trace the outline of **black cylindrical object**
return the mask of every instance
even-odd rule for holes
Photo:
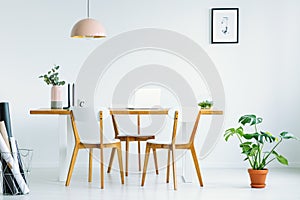
[[[8,137],[12,137],[12,133],[11,124],[10,115],[9,106],[8,102],[0,102],[0,121],[4,121],[6,128],[8,136]]]

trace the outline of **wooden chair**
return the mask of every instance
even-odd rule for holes
[[[202,109],[200,110],[199,110],[196,118],[194,124],[190,138],[188,142],[186,143],[179,144],[175,144],[175,149],[183,149],[190,150],[193,160],[195,169],[197,174],[198,180],[201,188],[202,186],[203,188],[203,182],[201,174],[200,165],[199,167],[198,159],[195,148],[194,144],[194,140],[197,132],[197,130],[201,115],[219,115],[224,113],[222,111],[218,111],[207,109]]]
[[[167,142],[156,140],[148,140],[146,143],[146,147],[144,165],[143,169],[141,186],[144,186],[147,171],[147,167],[149,158],[150,151],[152,148],[153,154],[155,157],[156,155],[156,149],[167,149],[168,151],[167,171],[167,178],[166,182],[169,183],[169,179],[170,167],[171,163],[170,162],[170,156],[172,156],[172,162],[173,178],[174,190],[177,190],[177,181],[176,174],[175,155],[175,144],[177,128],[178,116],[178,111],[175,111],[174,116],[174,120],[171,141],[165,141]],[[156,165],[156,171],[157,169],[157,163]]]
[[[125,176],[128,176],[129,155],[129,146],[130,142],[138,142],[138,168],[140,172],[141,170],[141,147],[140,142],[146,141],[150,139],[155,139],[155,134],[141,134],[140,129],[140,116],[142,115],[146,115],[148,114],[147,110],[145,113],[137,111],[132,114],[129,115],[137,115],[137,134],[131,133],[127,134],[119,132],[117,122],[114,115],[113,114],[111,115],[114,128],[115,132],[115,138],[120,140],[121,141],[125,141],[126,145],[125,148],[126,154],[125,159]],[[110,163],[108,168],[107,173],[110,173],[112,164],[112,159],[113,161],[115,151],[112,150],[110,159]],[[154,160],[156,168],[156,172],[158,175],[158,168],[156,152],[154,152]],[[168,112],[164,113],[164,111],[159,114],[163,114],[162,113],[166,115],[167,113]]]
[[[114,139],[108,142],[104,142],[103,135],[103,129],[104,111],[102,110],[99,111],[99,123],[97,127],[96,119],[91,118],[88,114],[88,109],[84,108],[79,108],[79,107],[72,110],[70,115],[73,132],[75,140],[75,144],[70,164],[66,182],[64,186],[69,186],[72,174],[76,160],[79,149],[89,149],[89,163],[88,182],[92,182],[92,169],[93,153],[93,149],[100,149],[100,173],[101,179],[100,186],[102,190],[104,187],[104,167],[103,152],[104,148],[112,148],[113,150],[117,150],[118,154],[119,167],[121,179],[121,183],[124,184],[124,176],[122,160],[121,145],[120,140]],[[78,128],[78,123],[86,123],[86,129],[80,131],[87,131],[91,130],[100,132],[100,142],[99,140],[92,142],[86,142],[81,140],[79,135]],[[94,112],[90,111],[90,114]],[[93,123],[95,124],[90,124]]]

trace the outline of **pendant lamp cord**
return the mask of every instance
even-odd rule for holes
[[[89,7],[89,0],[87,0],[87,14],[88,18],[90,18]]]

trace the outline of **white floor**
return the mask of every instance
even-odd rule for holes
[[[118,172],[114,171],[110,174],[105,174],[105,189],[101,190],[99,184],[99,171],[94,171],[93,182],[88,184],[87,179],[87,169],[77,168],[75,170],[69,187],[65,187],[63,182],[57,181],[57,169],[32,169],[30,176],[30,194],[17,196],[4,196],[0,193],[0,199],[37,200],[45,200],[49,199],[53,200],[68,199],[76,200],[77,199],[97,199],[120,200],[125,199],[136,200],[145,200],[150,199],[165,200],[170,199],[191,200],[195,199],[200,200],[228,199],[233,200],[261,200],[300,200],[300,169],[289,168],[271,169],[267,179],[267,187],[264,189],[253,189],[249,187],[248,175],[245,169],[202,169],[202,173],[204,182],[204,187],[200,188],[198,182],[188,183],[184,183],[180,177],[178,177],[178,190],[174,192],[172,182],[165,184],[165,172],[161,171],[160,175],[151,174],[147,174],[145,186],[143,187],[140,186],[140,174],[130,174],[125,179],[125,184],[121,186]]]

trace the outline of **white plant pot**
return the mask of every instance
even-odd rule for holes
[[[52,86],[51,91],[51,109],[62,109],[62,98],[63,88],[60,86]]]

